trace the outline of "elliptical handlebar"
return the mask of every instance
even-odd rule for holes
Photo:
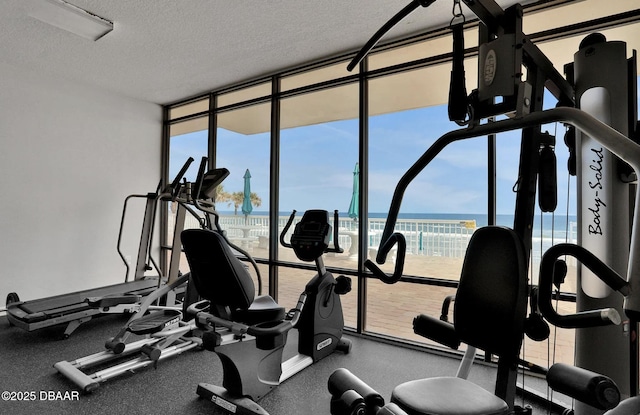
[[[199,198],[202,191],[204,180],[205,173],[208,161],[208,157],[202,157],[198,172],[195,183],[195,189],[193,194],[196,195],[192,199],[194,206],[199,210],[205,213],[210,214],[214,217],[214,222],[216,230],[222,233],[222,230],[219,224],[219,215],[216,210],[212,208],[207,206],[203,206]]]
[[[552,246],[546,251],[541,260],[539,278],[538,307],[541,313],[549,322],[558,327],[567,328],[581,328],[621,324],[621,318],[618,312],[613,308],[608,308],[596,310],[590,310],[568,315],[560,315],[554,309],[552,303],[552,288],[555,263],[561,256],[568,255],[573,256],[610,287],[625,296],[630,293],[630,284],[626,281],[616,272],[585,248],[575,244],[563,243]]]
[[[179,193],[180,187],[180,183],[183,177],[186,173],[191,164],[195,160],[191,157],[189,157],[184,164],[169,186],[164,193],[170,193],[172,201],[176,199]]]

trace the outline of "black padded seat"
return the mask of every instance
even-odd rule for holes
[[[249,307],[248,309],[239,309],[234,312],[232,316],[233,320],[241,322],[250,325],[254,325],[259,323],[277,321],[283,320],[285,316],[285,308],[277,304],[273,298],[267,295],[265,295],[256,297]]]
[[[636,396],[634,397],[628,398],[620,403],[617,407],[606,412],[604,415],[636,415],[640,414],[640,396]]]
[[[496,415],[509,413],[509,408],[506,402],[476,384],[457,377],[441,377],[437,378],[429,378],[406,382],[396,387],[393,392],[391,402],[397,405],[410,415]]]
[[[490,226],[477,229],[471,237],[466,253],[454,305],[454,330],[459,340],[469,345],[499,356],[497,375],[505,377],[503,381],[496,381],[496,386],[505,384],[507,376],[512,372],[518,357],[523,336],[527,305],[527,263],[524,247],[518,235],[509,228]],[[492,393],[465,379],[454,377],[437,377],[406,382],[396,387],[390,400],[410,415],[496,415],[509,413],[513,400],[504,386]]]
[[[266,295],[255,297],[255,286],[250,274],[243,264],[235,255],[222,235],[214,231],[202,229],[188,229],[181,233],[182,244],[189,264],[193,283],[201,297],[210,301],[212,305],[211,312],[219,314],[221,309],[228,309],[229,315],[217,315],[222,318],[230,318],[235,321],[250,325],[266,322],[278,321],[283,319],[285,315],[285,309],[276,303],[272,297]]]

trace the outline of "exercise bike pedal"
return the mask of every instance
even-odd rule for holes
[[[334,284],[334,289],[335,293],[339,295],[343,295],[348,293],[351,291],[352,287],[352,283],[351,278],[347,277],[343,275],[341,275],[336,278],[335,286]]]
[[[215,385],[204,383],[198,385],[196,393],[199,397],[210,401],[227,412],[233,413],[239,415],[268,415],[270,414],[258,404],[249,398],[247,397],[237,397],[232,395],[224,388]]]
[[[162,310],[153,312],[131,322],[127,328],[129,332],[139,335],[145,335],[159,332],[169,327],[178,325],[182,314],[179,310]]]
[[[530,405],[526,405],[523,407],[516,405],[514,408],[512,413],[515,415],[532,415],[532,408]]]

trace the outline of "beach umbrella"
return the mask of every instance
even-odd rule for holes
[[[357,219],[358,215],[359,207],[359,163],[356,163],[354,168],[353,175],[353,179],[352,196],[348,212],[348,216],[353,219]]]
[[[247,169],[244,175],[244,188],[243,195],[242,212],[245,216],[245,222],[247,221],[247,217],[252,211],[253,207],[251,201],[251,194],[250,181],[251,175],[249,169]]]

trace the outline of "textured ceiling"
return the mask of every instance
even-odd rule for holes
[[[407,4],[409,0],[192,0],[172,1],[150,0],[69,0],[75,5],[114,22],[114,30],[95,43],[32,18],[29,13],[37,3],[46,0],[1,0],[0,5],[0,54],[2,62],[14,66],[37,71],[46,76],[63,77],[149,102],[166,104],[207,91],[329,56],[357,50],[385,22]],[[420,8],[395,27],[385,40],[448,24],[451,17],[452,0],[439,0],[427,10]],[[497,1],[504,7],[516,1]]]

